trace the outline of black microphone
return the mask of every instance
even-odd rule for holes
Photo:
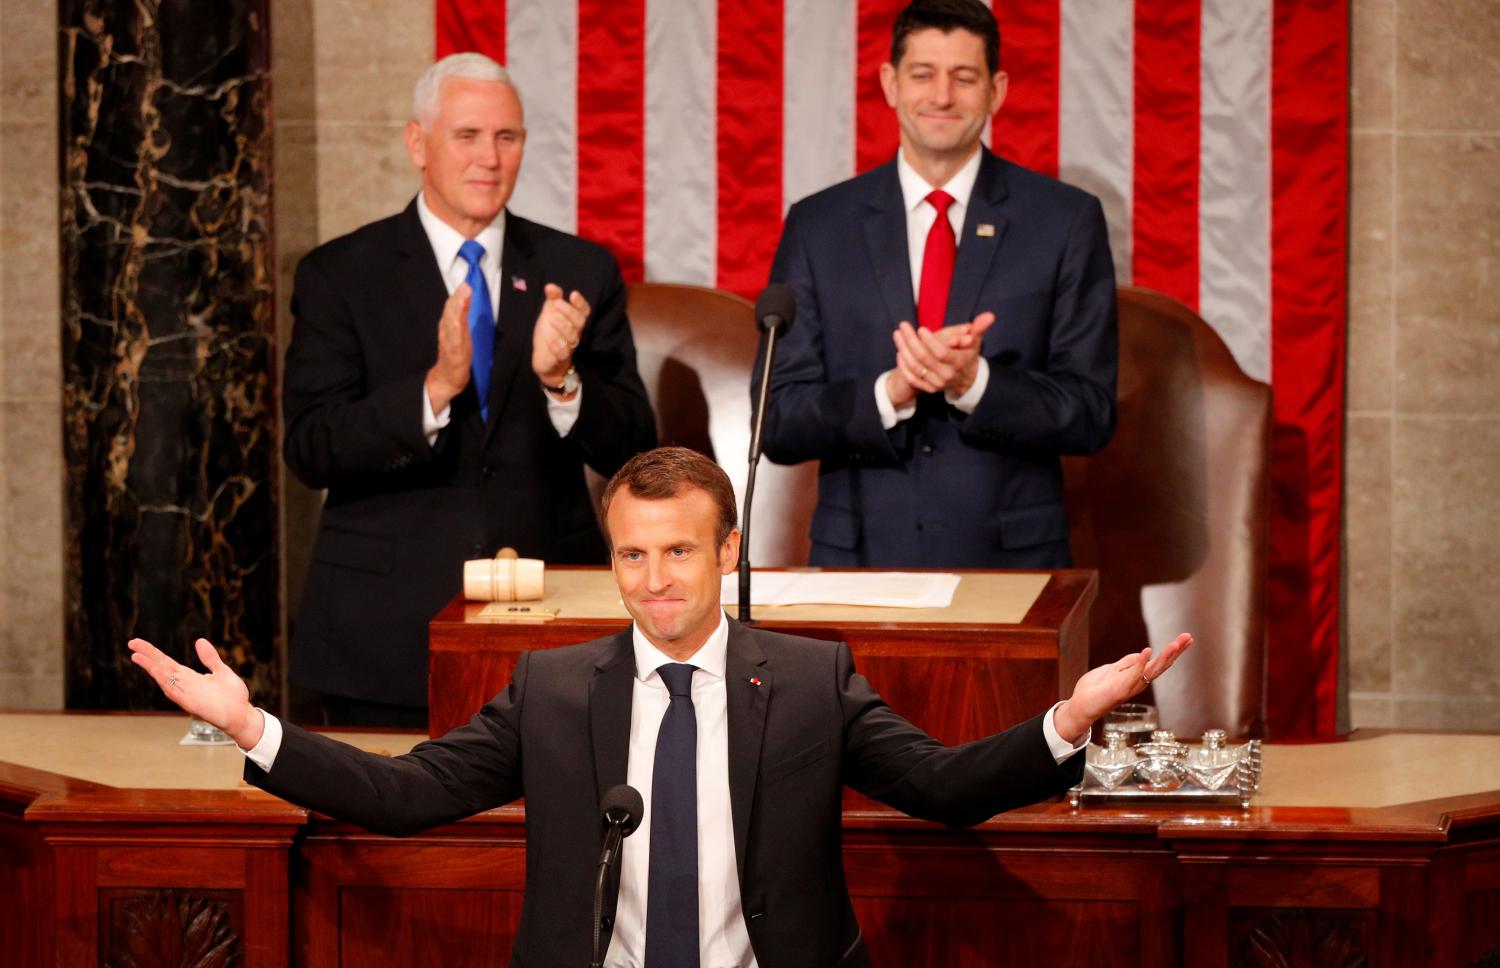
[[[753,420],[742,516],[740,556],[738,566],[739,590],[739,621],[751,623],[750,602],[751,570],[749,555],[751,510],[757,466],[761,455],[763,426],[768,397],[777,336],[791,327],[796,315],[795,295],[788,285],[774,283],[766,287],[756,302],[755,313],[757,325],[764,335],[764,358]]]
[[[607,872],[616,860],[622,840],[637,829],[644,812],[643,800],[639,792],[627,784],[620,784],[607,791],[602,800],[602,822],[605,828],[605,840],[598,867],[593,912],[593,936],[591,968],[603,968],[603,953],[600,948],[602,920],[602,900]]]

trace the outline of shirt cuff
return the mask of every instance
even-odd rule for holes
[[[950,393],[945,393],[945,399],[952,406],[966,414],[972,414],[977,407],[985,391],[990,373],[987,360],[981,355],[977,362],[976,376],[969,389],[961,396],[956,397]]]
[[[556,395],[543,387],[539,390],[546,396],[548,417],[559,437],[567,437],[578,418],[580,412],[583,389],[581,385],[570,400],[562,401]]]
[[[430,398],[424,385],[421,396],[423,408],[422,421],[423,432],[430,447],[435,445],[437,434],[449,424],[451,417],[451,402],[435,415],[433,411]]]
[[[892,402],[886,389],[887,378],[895,370],[889,370],[877,377],[874,386],[875,401],[883,429],[891,430],[900,422],[911,418],[916,412],[916,401],[898,409]]]
[[[263,729],[262,736],[255,746],[248,750],[242,750],[248,759],[265,772],[269,772],[279,751],[283,736],[283,728],[278,718],[260,708],[263,719]]]
[[[1086,732],[1076,745],[1071,745],[1057,733],[1054,721],[1056,711],[1064,703],[1058,702],[1044,716],[1042,728],[1050,752],[1057,763],[1061,763],[1087,747],[1091,738],[1091,729]]]

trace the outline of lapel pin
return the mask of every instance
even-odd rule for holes
[[[762,680],[758,677],[751,677],[748,681],[753,685],[758,687],[762,684]]]
[[[979,237],[994,237],[996,233],[995,226],[990,223],[979,223],[976,228],[976,235]]]
[[[512,283],[514,291],[527,292],[527,282],[522,276],[513,276]]]

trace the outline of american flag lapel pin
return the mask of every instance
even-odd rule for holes
[[[526,292],[528,288],[525,278],[521,276],[512,276],[512,285],[514,290],[521,292]]]
[[[990,223],[981,223],[976,226],[976,236],[985,238],[994,237],[996,233],[995,226]]]
[[[751,676],[748,681],[754,686],[758,687],[762,684],[762,680],[758,677]]]

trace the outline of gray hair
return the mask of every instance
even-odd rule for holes
[[[519,99],[519,92],[506,69],[489,57],[475,52],[450,54],[428,67],[415,83],[412,96],[412,117],[426,130],[439,115],[439,103],[441,87],[446,80],[457,78],[502,83],[511,87]]]

